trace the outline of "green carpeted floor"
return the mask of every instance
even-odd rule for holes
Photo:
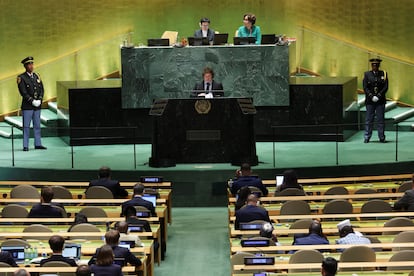
[[[221,276],[226,276],[230,275],[230,254],[228,230],[228,217],[227,208],[208,207],[210,208],[173,208],[172,211],[173,224],[168,227],[168,233],[167,252],[166,257],[159,267],[155,266],[155,276],[180,276],[184,275],[205,276],[210,276],[214,275]]]

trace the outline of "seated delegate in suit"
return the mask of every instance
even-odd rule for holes
[[[128,192],[123,188],[120,185],[119,181],[117,180],[112,180],[111,177],[111,168],[107,167],[104,166],[100,168],[98,173],[99,179],[94,180],[90,181],[88,188],[94,186],[102,186],[108,188],[112,193],[115,199],[116,198],[124,198],[128,196]]]
[[[147,232],[152,232],[151,227],[148,221],[146,220],[139,219],[136,215],[136,210],[134,206],[129,206],[125,208],[124,212],[125,218],[125,222],[129,223],[127,224],[142,225],[146,233]]]
[[[118,222],[117,229],[120,233],[120,241],[134,241],[135,245],[140,247],[143,246],[141,241],[138,235],[130,235],[128,229],[129,224],[125,221]]]
[[[270,219],[267,210],[261,207],[257,206],[258,199],[256,195],[252,194],[248,196],[248,197],[246,206],[236,211],[235,229],[239,229],[240,223],[245,223],[250,222],[256,220],[261,220],[265,221],[270,222]]]
[[[90,269],[94,276],[123,276],[122,269],[120,265],[112,263],[114,262],[114,253],[110,245],[104,245],[98,249],[97,252],[96,264],[91,264]]]
[[[246,163],[243,163],[240,168],[240,169],[236,171],[236,173],[237,179],[233,181],[231,189],[231,193],[236,196],[237,191],[241,188],[247,186],[251,186],[259,188],[262,192],[264,196],[268,195],[268,191],[266,187],[263,185],[262,181],[259,177],[255,176],[252,176],[252,170],[250,164]]]
[[[29,218],[60,218],[64,217],[63,213],[65,213],[64,209],[60,206],[57,206],[51,203],[52,200],[54,195],[53,191],[51,187],[44,187],[41,191],[41,203],[35,204],[31,209],[28,215]]]
[[[253,14],[248,14],[250,13],[243,15],[243,26],[239,27],[237,34],[238,37],[253,37],[256,39],[255,44],[259,45],[260,43],[261,45],[261,31],[259,26],[255,26],[256,20],[256,16]]]
[[[65,240],[64,238],[58,235],[54,235],[49,238],[49,245],[52,251],[52,255],[49,258],[41,260],[40,265],[42,266],[46,263],[52,261],[59,261],[67,263],[71,266],[77,266],[76,262],[73,259],[65,257],[62,256]]]
[[[139,266],[142,264],[141,260],[137,258],[134,254],[132,254],[128,248],[121,247],[117,244],[119,244],[120,235],[119,231],[115,230],[109,230],[105,235],[105,241],[107,245],[111,247],[115,258],[119,258],[125,260],[122,264],[122,266],[128,263],[135,266]],[[88,263],[90,265],[95,263],[100,250],[99,247]]]
[[[125,211],[127,207],[132,206],[142,206],[146,208],[150,211],[152,216],[156,216],[155,207],[151,202],[144,199],[142,197],[145,188],[146,187],[142,184],[139,183],[134,186],[133,191],[133,198],[123,203],[122,204],[122,211],[121,216],[125,216]]]
[[[201,18],[200,21],[199,26],[200,24],[200,29],[195,31],[194,36],[195,37],[200,38],[207,37],[211,45],[213,43],[214,39],[214,34],[215,34],[214,30],[209,28],[210,22],[211,21],[207,18]]]
[[[394,204],[394,208],[395,210],[399,210],[403,209],[409,211],[414,211],[414,175],[413,173],[412,182],[412,189],[408,190],[405,191],[403,197],[396,202]]]
[[[12,256],[10,252],[4,251],[6,252],[0,252],[0,262],[9,264],[9,265],[13,267],[17,267],[18,266]]]
[[[295,188],[301,190],[303,190],[303,186],[298,183],[298,178],[296,172],[293,170],[285,170],[283,174],[283,183],[279,186],[276,188],[275,195],[284,190],[290,188]]]
[[[329,244],[328,240],[324,234],[322,228],[321,223],[315,220],[314,220],[309,227],[309,230],[308,235],[304,236],[295,236],[293,243],[293,245],[314,245],[325,244]],[[325,250],[318,250],[322,252]]]
[[[214,81],[214,72],[211,68],[207,67],[205,67],[202,74],[203,78],[202,82],[196,84],[194,88],[192,93],[192,97],[201,97],[208,98],[219,97],[223,97],[224,95],[223,86],[221,83]]]

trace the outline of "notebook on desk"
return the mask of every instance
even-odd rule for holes
[[[10,253],[14,260],[17,264],[23,264],[25,260],[25,247],[23,246],[2,246],[1,249],[2,252],[6,252],[6,251]]]
[[[81,256],[81,245],[79,244],[68,243],[64,245],[64,248],[62,252],[62,256],[65,257],[74,259],[76,261],[80,260]]]

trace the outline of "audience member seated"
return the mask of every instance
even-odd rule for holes
[[[61,218],[63,217],[64,209],[60,206],[55,205],[51,203],[52,200],[54,195],[53,190],[51,187],[44,187],[41,191],[41,203],[35,204],[31,209],[28,215],[29,218]]]
[[[266,187],[263,185],[262,181],[259,177],[255,176],[252,176],[252,172],[250,164],[247,163],[243,163],[240,169],[236,171],[236,177],[237,177],[233,182],[232,186],[231,187],[231,194],[236,195],[239,190],[243,187],[248,186],[256,187],[260,189],[262,192],[264,196],[268,195],[268,191]]]
[[[405,191],[403,197],[396,202],[394,204],[394,208],[395,210],[399,210],[403,209],[409,211],[414,211],[414,175],[413,173],[412,180],[412,189]]]
[[[136,211],[135,207],[131,206],[128,206],[125,210],[125,215],[126,219],[125,221],[129,224],[142,225],[146,233],[147,232],[151,232],[152,230],[150,225],[148,221],[146,220],[138,219],[140,218],[136,217]]]
[[[128,263],[132,265],[139,266],[141,265],[141,260],[136,257],[136,256],[132,254],[128,248],[121,247],[117,244],[119,244],[120,235],[119,231],[115,230],[110,230],[105,234],[105,238],[106,244],[112,248],[113,252],[115,258],[121,258],[125,260],[125,261],[126,262],[122,264]],[[95,263],[96,259],[99,254],[100,249],[97,249],[95,253],[90,260],[88,264],[91,265]],[[92,273],[93,271],[91,267]]]
[[[13,267],[17,267],[18,266],[12,256],[10,252],[4,251],[6,252],[0,252],[0,262],[6,263]]]
[[[87,265],[80,265],[76,270],[76,276],[91,276],[91,271],[89,266]]]
[[[49,245],[52,251],[52,255],[49,258],[41,260],[40,265],[42,266],[46,263],[52,261],[59,261],[67,263],[71,266],[77,266],[76,262],[73,259],[62,256],[62,254],[64,246],[65,241],[64,238],[58,235],[54,235],[50,237],[49,241]]]
[[[135,242],[135,246],[143,246],[141,241],[138,235],[129,235],[128,228],[129,224],[127,222],[123,221],[119,222],[117,229],[120,233],[120,241],[133,241]]]
[[[331,257],[326,257],[322,262],[321,275],[324,276],[335,276],[337,272],[338,264],[337,260]]]
[[[155,207],[151,202],[144,199],[142,197],[145,188],[146,187],[142,184],[139,183],[134,186],[133,191],[133,198],[123,203],[122,204],[122,216],[125,216],[125,211],[127,207],[132,206],[142,206],[146,208],[150,211],[152,216],[156,216]]]
[[[96,264],[92,264],[90,268],[90,269],[94,276],[121,276],[123,275],[121,266],[117,264],[114,264],[114,255],[115,253],[110,245],[103,245],[102,247],[97,250],[96,259]]]
[[[268,238],[272,240],[275,244],[275,245],[279,246],[280,244],[278,241],[277,236],[273,234],[274,228],[272,224],[270,223],[264,223],[261,228],[260,231],[260,237]]]
[[[293,170],[285,170],[283,174],[283,183],[279,186],[276,189],[275,195],[276,194],[286,189],[290,188],[294,188],[298,189],[303,190],[303,186],[298,183],[298,178],[296,172]]]
[[[123,188],[120,185],[119,181],[117,180],[112,180],[111,177],[111,169],[108,167],[102,166],[99,170],[98,175],[99,179],[97,179],[90,181],[88,188],[90,187],[97,186],[102,186],[108,188],[112,193],[114,198],[125,198],[128,196],[128,192]]]
[[[16,270],[13,274],[13,276],[30,276],[30,274],[27,270],[23,269],[20,269]]]
[[[235,211],[236,211],[243,207],[246,203],[248,197],[251,193],[251,191],[249,187],[247,186],[243,186],[245,187],[240,188],[237,194],[237,199],[235,205]]]
[[[323,232],[321,223],[318,221],[314,220],[309,227],[309,230],[308,235],[304,236],[295,236],[293,243],[293,245],[314,245],[325,244],[329,244],[329,242]],[[322,252],[326,252],[326,250],[318,250]]]
[[[69,227],[68,232],[70,232],[72,228],[76,225],[84,223],[88,223],[88,219],[87,219],[86,215],[85,215],[81,213],[77,213],[74,220],[73,224]]]
[[[239,229],[240,222],[241,223],[245,223],[250,222],[256,220],[261,220],[265,221],[270,222],[270,219],[267,210],[261,207],[257,206],[258,199],[256,195],[252,194],[250,196],[249,194],[247,201],[247,205],[235,212],[236,218],[235,225],[235,229]]]
[[[369,239],[365,237],[360,233],[355,233],[352,226],[350,225],[345,225],[340,228],[339,233],[340,239],[336,240],[336,244],[351,244],[358,245],[365,244],[369,244],[371,243]]]

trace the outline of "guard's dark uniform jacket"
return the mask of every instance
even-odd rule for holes
[[[41,100],[41,102],[43,98],[44,92],[43,84],[38,74],[33,72],[33,78],[30,77],[26,71],[17,77],[17,82],[19,91],[22,97],[22,101],[21,108],[23,110],[37,110],[41,108],[41,106],[35,108],[32,104],[32,100]]]
[[[365,94],[365,105],[380,104],[386,104],[386,99],[385,95],[388,89],[388,81],[387,72],[379,70],[375,75],[373,71],[368,71],[364,73],[363,87]],[[372,97],[376,96],[380,99],[376,103],[372,101]]]

